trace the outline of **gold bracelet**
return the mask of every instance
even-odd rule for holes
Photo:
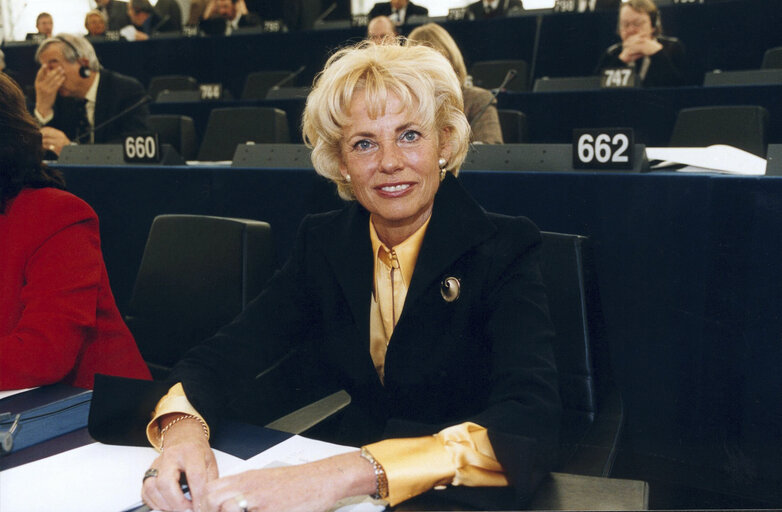
[[[164,436],[167,431],[175,424],[183,420],[188,419],[193,419],[197,421],[201,424],[205,436],[208,441],[209,435],[208,427],[204,420],[199,417],[195,415],[189,414],[185,414],[176,418],[167,424],[164,428],[160,430],[160,441],[161,439],[160,447],[162,452],[164,444]]]
[[[387,476],[383,467],[380,463],[376,461],[370,452],[366,448],[362,447],[361,452],[361,456],[372,464],[373,466],[376,479],[376,490],[375,494],[371,496],[374,499],[379,500],[387,498],[389,493]]]

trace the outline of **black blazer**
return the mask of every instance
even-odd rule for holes
[[[486,19],[505,16],[510,9],[523,9],[520,0],[500,0],[497,8],[488,14],[483,5],[483,0],[479,0],[467,6],[466,14],[466,18],[471,20]]]
[[[189,400],[211,425],[215,425],[229,397],[247,384],[239,377],[258,375],[295,348],[311,354],[310,363],[298,369],[310,382],[324,387],[339,386],[349,391],[353,401],[342,416],[339,441],[357,446],[385,438],[431,435],[448,426],[469,420],[488,428],[496,454],[516,488],[490,491],[489,504],[501,494],[500,508],[516,507],[528,499],[537,483],[551,469],[556,456],[560,409],[546,298],[538,266],[540,236],[537,228],[526,218],[513,218],[484,212],[466,193],[456,178],[449,174],[437,193],[432,217],[418,257],[403,311],[389,344],[385,367],[385,386],[381,385],[369,353],[369,322],[373,269],[368,212],[355,202],[342,210],[310,216],[302,222],[292,256],[264,290],[237,319],[212,338],[191,350],[172,372],[171,382],[181,381]],[[460,296],[450,303],[442,296],[442,284],[448,276],[460,280]],[[463,499],[487,507],[484,495],[488,490],[453,488]]]
[[[661,87],[682,85],[685,81],[686,64],[684,46],[677,38],[658,36],[657,40],[662,44],[662,49],[650,58],[650,65],[646,75],[641,84],[646,87]],[[602,56],[594,73],[599,75],[602,70],[610,68],[622,68],[628,65],[618,58],[622,51],[622,43],[617,43],[608,48]],[[639,72],[642,60],[638,58],[633,67]]]
[[[119,142],[124,134],[148,130],[146,122],[148,114],[147,105],[143,105],[104,127],[98,128],[102,123],[136,103],[146,96],[145,91],[139,80],[102,68],[96,97],[95,110],[95,143]],[[77,135],[79,123],[77,105],[74,99],[58,96],[54,105],[54,117],[48,125],[63,131],[69,139],[74,140]],[[86,135],[80,142],[85,143],[89,140]]]
[[[392,14],[393,10],[390,2],[378,2],[373,6],[368,15],[368,20],[378,16],[389,16]],[[428,16],[428,9],[425,7],[416,5],[412,2],[408,2],[406,9],[405,18],[402,23],[406,23],[411,16]]]

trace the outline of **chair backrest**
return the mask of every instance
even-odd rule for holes
[[[268,90],[266,95],[266,99],[290,99],[305,98],[309,95],[311,88],[307,86],[297,87],[273,87]]]
[[[250,99],[265,99],[268,91],[275,85],[282,81],[291,75],[291,71],[280,70],[282,71],[260,71],[251,73],[247,75],[242,92],[241,99],[245,100]]]
[[[607,393],[613,384],[607,350],[603,344],[601,306],[593,269],[593,261],[587,248],[588,238],[577,235],[542,232],[541,271],[548,296],[550,315],[556,331],[554,347],[559,376],[560,392],[563,409],[560,437],[561,441],[561,463],[567,463],[580,448],[602,409],[609,407]],[[613,430],[616,435],[598,444],[607,444],[599,456],[587,462],[589,469],[583,469],[587,473],[604,474],[608,472],[614,458],[618,433],[621,427],[622,415],[617,415],[605,426],[607,431]]]
[[[211,111],[198,155],[198,160],[206,161],[231,160],[238,144],[249,142],[264,143],[288,143],[290,138],[287,116],[283,110],[270,107],[238,107],[236,108],[219,108]]]
[[[199,146],[193,119],[188,116],[161,114],[148,116],[147,121],[148,127],[159,135],[160,144],[171,144],[185,160],[195,160]]]
[[[156,103],[165,103],[188,102],[201,102],[201,94],[199,90],[170,90],[166,89],[159,92],[155,100]]]
[[[158,94],[164,90],[168,90],[172,91],[177,90],[198,90],[198,83],[196,79],[190,76],[184,75],[162,75],[153,77],[150,80],[148,90],[148,94],[156,101]]]
[[[769,118],[768,110],[760,106],[710,106],[682,109],[679,113],[670,140],[669,145],[673,147],[704,147],[716,144],[727,144],[763,157],[766,155]]]
[[[527,141],[528,135],[527,117],[523,112],[516,110],[498,109],[498,114],[504,143],[522,143]]]
[[[493,60],[489,61],[480,61],[473,63],[470,69],[470,74],[472,77],[473,85],[491,90],[500,86],[510,69],[516,69],[516,76],[504,87],[509,91],[514,91],[516,92],[529,90],[528,71],[527,61],[523,60]]]
[[[126,323],[133,333],[142,355],[157,378],[163,375],[190,347],[211,335],[241,312],[247,303],[259,293],[275,268],[270,225],[264,222],[250,220],[191,215],[162,215],[155,218],[152,224],[127,312]]]
[[[773,85],[782,84],[782,69],[776,69],[768,68],[766,69],[761,69],[734,71],[713,71],[705,73],[703,83],[704,87],[725,86],[758,85]]]
[[[533,88],[533,92],[546,92],[563,91],[586,90],[595,90],[601,88],[601,76],[593,75],[595,76],[559,77],[543,77],[535,80]]]
[[[761,66],[764,69],[775,69],[782,68],[782,46],[778,47],[767,49],[764,55],[763,60]]]

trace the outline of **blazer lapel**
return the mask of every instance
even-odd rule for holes
[[[466,251],[491,236],[496,229],[486,216],[483,210],[464,190],[456,177],[449,173],[441,184],[436,197],[431,220],[421,248],[406,299],[403,313],[409,310],[408,306],[414,307],[416,299],[430,286],[433,281],[441,279],[441,274]]]

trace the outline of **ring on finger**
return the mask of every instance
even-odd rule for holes
[[[155,468],[151,468],[145,471],[142,481],[142,485],[148,478],[154,478],[158,476],[158,470]]]
[[[237,506],[240,508],[241,512],[248,512],[248,502],[246,498],[245,499],[243,495],[240,494],[234,497],[234,499],[237,503]]]

